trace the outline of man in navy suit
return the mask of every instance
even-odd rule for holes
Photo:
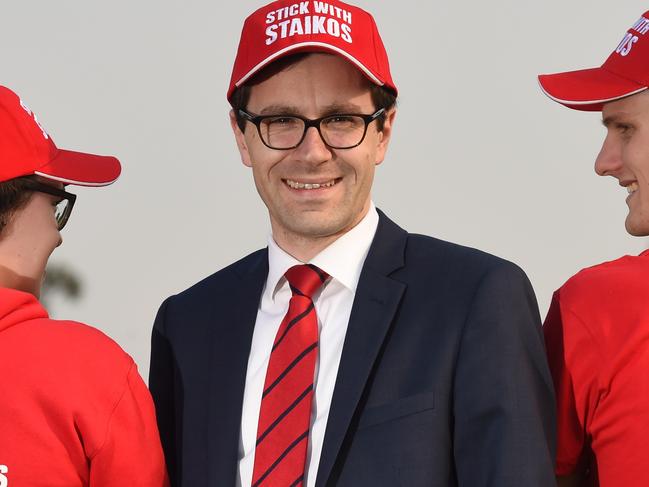
[[[390,73],[387,55],[371,14],[337,0],[292,2],[279,0],[257,10],[245,22],[228,93],[233,131],[244,165],[251,167],[258,192],[268,208],[272,232],[267,246],[163,302],[154,325],[150,380],[169,469],[174,484],[189,487],[392,486],[545,487],[554,485],[553,471],[555,426],[552,384],[546,362],[536,300],[525,274],[514,265],[486,253],[404,231],[374,206],[370,196],[375,167],[383,161],[393,132],[397,90]]]

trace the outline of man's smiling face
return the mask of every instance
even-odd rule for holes
[[[298,147],[290,150],[274,150],[265,146],[253,124],[248,122],[243,133],[231,115],[232,123],[243,163],[252,168],[256,187],[268,209],[275,238],[307,240],[339,236],[353,228],[368,211],[375,166],[383,161],[390,137],[394,110],[386,118],[383,130],[378,132],[376,120],[369,124],[364,141],[358,146],[350,149],[333,149],[325,144],[315,128],[309,128],[303,141]],[[371,114],[377,110],[372,101],[369,83],[357,68],[338,56],[327,54],[310,54],[251,87],[250,97],[246,108],[249,112],[260,115],[297,115],[313,119],[338,113]]]
[[[649,236],[649,92],[645,91],[604,105],[602,112],[603,122],[607,130],[607,135],[595,164],[595,171],[602,176],[611,176],[617,179],[620,185],[626,188],[629,194],[626,200],[629,210],[625,224],[627,231],[634,236]]]

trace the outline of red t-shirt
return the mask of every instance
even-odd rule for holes
[[[649,250],[638,256],[627,256],[583,270],[574,276],[555,293],[544,327],[547,351],[557,396],[558,430],[557,475],[568,475],[588,463],[594,473],[586,484],[606,487],[649,487]]]
[[[155,419],[153,403],[132,359],[114,342],[98,330],[79,323],[51,320],[34,296],[11,289],[0,288],[0,383],[3,391],[0,397],[0,486],[17,487],[164,487],[167,483],[164,460]]]

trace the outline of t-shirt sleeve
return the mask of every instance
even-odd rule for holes
[[[552,375],[556,394],[557,410],[557,449],[556,474],[560,476],[573,474],[580,464],[588,436],[587,434],[589,418],[593,413],[597,395],[597,377],[596,373],[599,351],[586,324],[561,300],[561,289],[554,294],[550,308],[544,324],[544,331],[548,360]]]
[[[90,487],[115,487],[127,485],[154,487],[165,487],[169,485],[155,417],[153,402],[146,386],[138,373],[136,365],[132,362],[123,391],[109,418],[104,442],[90,460]]]

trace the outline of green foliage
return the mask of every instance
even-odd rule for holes
[[[41,302],[47,307],[50,298],[55,294],[61,294],[68,299],[77,300],[82,296],[82,281],[73,269],[66,265],[58,264],[50,264],[47,269],[45,280],[41,292]]]

